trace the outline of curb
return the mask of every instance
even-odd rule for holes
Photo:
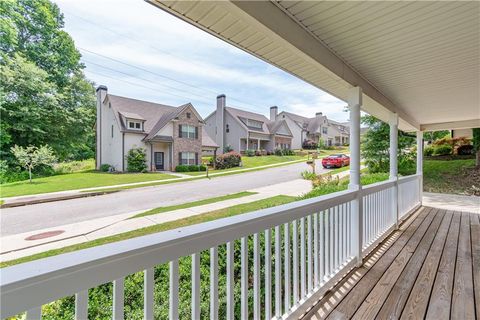
[[[29,205],[45,203],[50,202],[60,201],[73,199],[89,197],[102,195],[114,193],[120,191],[105,191],[101,192],[89,192],[70,195],[40,199],[30,200],[26,201],[22,201],[7,203],[0,205],[0,209],[16,207]]]

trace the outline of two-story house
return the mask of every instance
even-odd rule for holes
[[[283,119],[271,120],[261,114],[226,106],[226,95],[219,95],[217,98],[217,105],[215,111],[205,118],[205,127],[206,131],[215,141],[220,148],[222,153],[226,146],[230,146],[234,150],[238,152],[243,152],[247,150],[263,150],[272,151],[277,148],[284,149],[290,149],[292,142],[292,133],[289,127]]]
[[[113,95],[108,93],[107,87],[100,85],[97,90],[96,153],[96,166],[98,170],[102,164],[108,164],[118,171],[126,171],[128,163],[126,157],[130,149],[140,147],[145,149],[147,166],[150,171],[174,170],[178,164],[200,164],[202,151],[215,150],[219,147],[205,132],[203,119],[191,103],[175,107]]]
[[[284,111],[280,112],[277,116],[276,112],[277,108],[272,106],[271,111],[271,118],[278,120],[285,120],[291,131],[293,136],[292,141],[292,149],[300,149],[306,140],[311,140],[318,143],[321,138],[327,146],[337,145],[349,144],[349,127],[348,123],[340,123],[329,119],[321,112],[317,112],[314,117],[310,118],[301,116],[296,114]]]

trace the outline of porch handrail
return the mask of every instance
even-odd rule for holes
[[[242,246],[246,244],[245,238],[254,235],[256,263],[254,273],[259,274],[258,235],[264,231],[266,236],[273,228],[279,236],[280,226],[285,226],[284,238],[275,238],[275,249],[283,241],[289,248],[292,238],[294,254],[293,270],[299,275],[299,269],[301,274],[300,279],[285,279],[289,282],[293,280],[294,294],[293,305],[288,301],[281,311],[282,316],[291,316],[300,312],[302,303],[316,295],[355,264],[351,249],[353,239],[349,235],[353,227],[349,203],[357,197],[359,191],[365,202],[377,193],[391,194],[385,190],[391,190],[396,181],[387,180],[364,188],[358,191],[347,190],[236,216],[130,239],[38,260],[0,269],[1,319],[6,318],[67,296],[73,295],[103,284],[120,279],[123,291],[123,277],[143,270],[151,272],[152,268],[163,263],[170,262],[170,267],[178,273],[178,259],[190,255],[198,257],[200,251],[216,249],[218,245],[230,244],[242,238]],[[378,234],[384,234],[394,222],[389,214],[377,222],[378,227],[368,240],[374,241]],[[279,256],[280,260],[290,264],[291,256],[287,249],[284,256]],[[401,181],[414,181],[419,176],[413,175]],[[328,253],[332,257],[327,257],[322,246],[330,246]],[[329,265],[320,260],[324,258],[329,260]],[[288,230],[293,225],[293,237]],[[304,253],[298,256],[297,247]],[[242,262],[246,250],[242,248]],[[246,295],[242,294],[242,305]],[[255,292],[259,293],[258,287],[254,287]],[[194,265],[192,259],[192,278]]]

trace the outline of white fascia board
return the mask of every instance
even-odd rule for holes
[[[449,122],[438,123],[426,124],[422,124],[420,127],[421,131],[433,131],[444,130],[463,129],[476,128],[480,128],[480,119],[474,119],[470,120],[459,121]]]

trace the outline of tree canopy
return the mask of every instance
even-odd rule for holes
[[[362,116],[362,123],[370,128],[369,129],[362,138],[361,151],[362,157],[365,161],[367,166],[372,173],[379,172],[389,172],[389,159],[390,141],[389,143],[390,130],[389,125],[374,117],[369,115]],[[415,142],[415,137],[399,130],[398,139],[398,157],[399,173],[404,175],[412,173],[415,167],[414,156],[415,154],[411,152]]]
[[[80,61],[81,55],[75,47],[73,40],[63,29],[64,25],[63,17],[57,5],[47,0],[8,0],[0,2],[0,81],[2,85],[0,89],[0,114],[1,118],[0,133],[0,149],[2,159],[13,161],[11,150],[12,145],[25,146],[38,146],[49,144],[60,160],[77,159],[93,157],[94,151],[95,98],[93,85],[85,77],[83,73],[84,66]]]

